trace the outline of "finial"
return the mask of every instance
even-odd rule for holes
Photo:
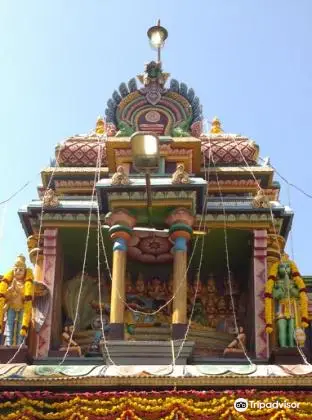
[[[214,117],[213,122],[212,120],[211,126],[210,133],[214,134],[223,133],[223,131],[221,127],[221,123],[218,117]]]
[[[96,127],[95,131],[96,133],[101,135],[105,133],[105,123],[104,119],[100,116],[98,116],[96,123]]]
[[[20,254],[20,256],[19,254],[14,265],[15,268],[22,268],[26,269],[26,257],[25,259],[24,255]]]

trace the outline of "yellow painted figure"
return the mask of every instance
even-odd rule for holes
[[[22,343],[25,336],[27,336],[32,314],[32,305],[34,289],[33,280],[33,274],[32,270],[26,267],[25,258],[23,255],[19,255],[14,265],[13,269],[4,275],[0,283],[0,334],[4,333],[5,318],[6,318],[5,335],[6,337],[5,344],[9,346],[12,345],[18,345]]]

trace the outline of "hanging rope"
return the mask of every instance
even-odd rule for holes
[[[84,282],[86,262],[88,248],[90,235],[91,225],[91,220],[93,205],[95,201],[94,199],[99,170],[101,164],[103,148],[101,144],[101,136],[98,136],[97,140],[98,148],[98,153],[97,157],[96,168],[93,181],[93,185],[91,197],[91,204],[89,213],[87,230],[83,261],[81,277],[80,281],[80,285],[77,298],[77,303],[76,310],[73,322],[73,326],[68,343],[67,348],[62,360],[61,359],[60,365],[63,364],[66,359],[69,352],[75,331],[77,323],[79,311],[80,302],[82,290]]]
[[[229,288],[232,311],[235,329],[237,333],[237,338],[246,358],[250,365],[254,365],[253,364],[246,351],[244,343],[243,344],[240,337],[239,330],[235,310],[235,305],[233,296],[233,292],[231,278],[231,274],[229,257],[228,242],[227,230],[226,213],[223,196],[221,188],[217,171],[215,171],[215,174],[217,182],[219,194],[222,206],[223,218],[223,229],[224,235],[225,253],[226,257],[227,275],[227,283]],[[211,161],[215,169],[216,167],[214,157],[212,151],[211,142],[209,138],[209,155],[211,152]]]

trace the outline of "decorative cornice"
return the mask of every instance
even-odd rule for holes
[[[249,387],[263,387],[273,389],[284,387],[291,388],[295,387],[312,389],[312,383],[311,376],[283,376],[279,377],[275,376],[271,377],[243,376],[227,375],[222,377],[216,376],[186,377],[164,377],[158,376],[146,377],[142,376],[136,377],[133,376],[127,377],[52,377],[24,378],[20,379],[6,379],[0,380],[0,388],[16,388],[24,386],[33,388],[52,387],[95,387],[126,388],[126,389],[138,387],[154,388],[159,387],[177,387],[181,388],[198,387],[210,389],[214,387],[228,388]]]
[[[91,167],[49,167],[44,169],[41,173],[41,177],[43,186],[45,188],[48,186],[51,176],[53,176],[52,184],[56,180],[61,178],[66,180],[75,178],[78,180],[89,178],[93,179],[97,168]],[[100,178],[108,178],[108,168],[101,168],[100,173]]]

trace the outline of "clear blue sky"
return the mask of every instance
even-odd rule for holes
[[[144,63],[155,56],[147,41],[146,31],[159,17],[169,32],[169,38],[163,54],[164,69],[174,77],[194,88],[203,105],[206,118],[219,115],[226,130],[249,135],[260,145],[261,156],[270,155],[272,162],[285,177],[312,193],[311,177],[312,67],[312,0],[229,0],[155,1],[61,0],[29,1],[1,0],[0,5],[0,108],[1,162],[0,201],[6,198],[26,181],[35,177],[54,154],[54,146],[68,136],[92,129],[97,116],[104,113],[106,102],[116,87],[142,71]],[[3,206],[0,210],[4,226],[0,243],[0,272],[9,269],[17,253],[26,252],[26,239],[17,215],[17,209],[37,196],[36,186],[40,181],[39,175],[30,186],[9,203],[3,220]],[[293,190],[290,196],[295,213],[294,228],[294,244],[295,258],[303,274],[312,274],[311,241],[311,217],[312,201]],[[284,203],[288,203],[287,189],[284,185],[282,196]]]

